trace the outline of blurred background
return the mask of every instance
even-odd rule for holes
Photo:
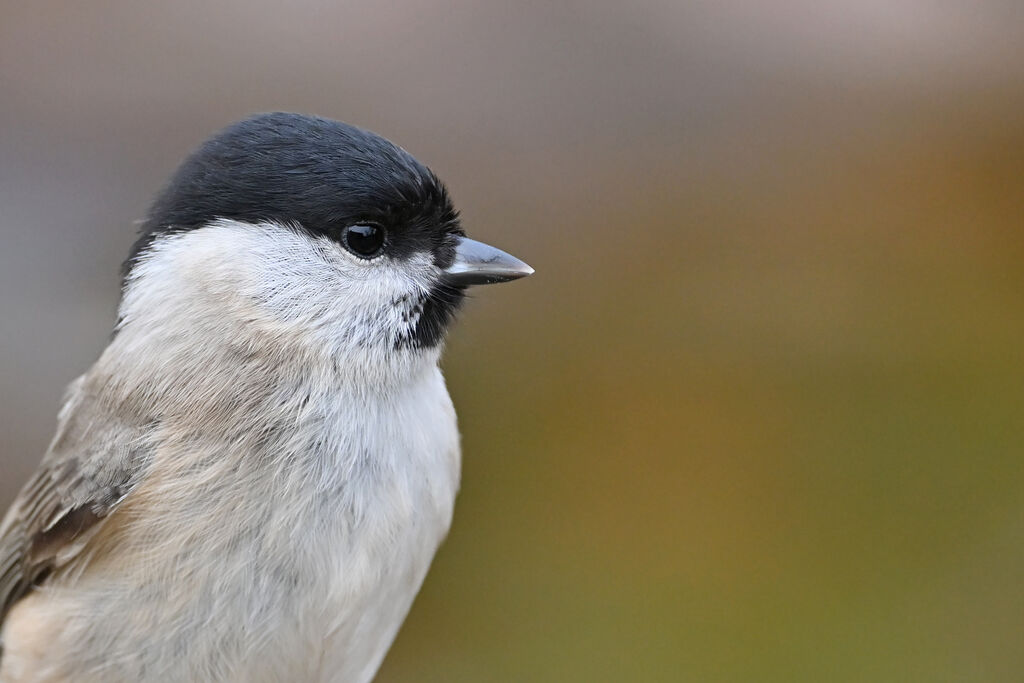
[[[96,359],[114,322],[119,269],[150,199],[186,152],[219,127],[253,112],[280,109],[316,113],[368,127],[402,144],[446,179],[472,236],[500,245],[536,267],[534,278],[475,294],[450,340],[445,365],[464,434],[464,482],[453,528],[378,681],[1018,681],[1024,662],[1024,6],[1013,0],[590,2],[263,2],[0,2],[0,17],[0,507],[5,508],[47,447],[63,387]]]

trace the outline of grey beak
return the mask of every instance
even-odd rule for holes
[[[445,272],[445,279],[453,284],[462,285],[471,285],[497,283],[518,279],[532,274],[535,270],[522,261],[499,249],[477,241],[461,237],[456,249],[455,260]]]

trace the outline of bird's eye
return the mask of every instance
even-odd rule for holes
[[[358,224],[344,228],[344,244],[349,251],[361,258],[370,259],[380,254],[383,248],[385,240],[385,230],[379,226],[371,224]]]

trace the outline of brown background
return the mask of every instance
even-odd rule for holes
[[[62,388],[98,355],[113,322],[120,264],[150,197],[187,151],[213,130],[250,112],[281,109],[318,113],[370,127],[402,144],[447,179],[471,234],[519,254],[538,269],[528,281],[476,292],[452,337],[445,363],[464,431],[465,479],[453,530],[380,676],[380,681],[1008,681],[1024,670],[1024,9],[1016,0],[810,2],[418,2],[401,8],[368,2],[3,2],[0,11],[0,508],[5,506],[46,448]]]

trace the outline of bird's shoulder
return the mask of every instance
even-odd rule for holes
[[[144,476],[150,457],[147,436],[151,431],[141,419],[130,425],[104,408],[91,389],[87,374],[75,381],[69,388],[59,416],[56,435],[39,466],[18,494],[0,525],[0,626],[13,605],[53,572],[73,561],[104,522]]]

